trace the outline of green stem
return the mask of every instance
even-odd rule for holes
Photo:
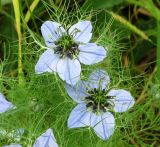
[[[15,14],[16,28],[18,36],[18,78],[19,84],[20,86],[24,85],[24,77],[22,67],[22,45],[21,47],[22,41],[21,27],[20,16],[20,9],[19,0],[13,0],[12,3],[13,1],[14,12]]]
[[[157,76],[160,77],[160,21],[157,21]]]
[[[25,16],[25,21],[27,24],[30,19],[32,14],[32,13],[38,4],[40,0],[34,0],[30,6]]]

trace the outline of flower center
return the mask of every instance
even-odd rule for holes
[[[115,98],[112,96],[107,96],[107,91],[104,89],[102,90],[94,88],[95,89],[88,90],[88,92],[89,96],[87,97],[85,97],[86,103],[87,103],[86,106],[87,108],[91,108],[91,109],[94,113],[99,112],[105,112],[112,109],[114,105],[113,101],[111,100]]]
[[[78,58],[77,57],[79,53],[78,44],[75,43],[73,37],[69,35],[64,35],[60,37],[55,43],[57,45],[55,49],[54,48],[55,52],[55,53],[60,54],[60,58],[63,58],[68,57],[72,59]]]

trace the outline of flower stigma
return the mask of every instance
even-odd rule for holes
[[[67,57],[71,59],[76,59],[79,53],[78,44],[74,42],[74,40],[72,36],[70,35],[64,35],[62,36],[55,42],[56,48],[54,49],[55,53],[60,54],[60,58],[64,58]]]
[[[108,92],[104,89],[100,90],[100,89],[93,88],[95,89],[88,90],[87,93],[90,95],[86,97],[85,96],[86,104],[87,102],[86,107],[91,109],[91,111],[95,113],[104,112],[111,110],[112,110],[112,109],[114,105],[113,101],[111,100],[114,99],[114,96],[108,96],[107,94]]]

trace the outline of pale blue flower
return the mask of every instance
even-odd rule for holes
[[[68,94],[72,99],[78,103],[78,104],[72,111],[69,117],[68,122],[68,128],[72,128],[87,127],[87,126],[92,127],[94,131],[97,135],[99,137],[103,140],[107,140],[113,133],[115,129],[115,121],[114,117],[111,112],[124,112],[126,111],[133,106],[135,102],[133,97],[132,96],[128,91],[121,89],[109,89],[109,86],[108,86],[110,79],[106,72],[102,70],[97,70],[90,75],[89,81],[81,81],[74,86],[74,87],[67,84],[66,89]]]
[[[3,95],[4,94],[0,93],[0,113],[3,113],[12,108],[16,108],[15,107],[12,103],[7,101]]]
[[[35,67],[36,74],[40,74],[46,72],[57,72],[61,79],[65,81],[69,84],[71,85],[75,85],[80,78],[81,68],[80,62],[86,65],[89,65],[97,63],[103,60],[106,56],[106,51],[103,46],[99,46],[94,43],[88,43],[91,39],[92,35],[92,26],[90,21],[81,21],[77,23],[72,26],[66,31],[59,23],[51,21],[47,21],[42,24],[41,30],[42,34],[48,49],[41,55]]]

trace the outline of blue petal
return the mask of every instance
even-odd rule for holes
[[[79,103],[83,102],[84,98],[84,97],[88,96],[87,93],[85,83],[81,81],[80,81],[74,86],[72,86],[68,84],[66,84],[66,90],[68,94],[72,99],[78,103]]]
[[[10,102],[8,102],[5,98],[1,92],[0,94],[0,113],[2,113],[12,108],[14,108],[14,105]]]
[[[87,111],[86,104],[84,103],[80,103],[82,104],[79,104],[74,108],[70,114],[69,118],[68,119],[68,128],[76,128],[90,126],[90,120],[91,112],[89,111]]]
[[[78,82],[80,78],[81,66],[78,60],[74,59],[76,60],[72,60],[68,58],[64,58],[66,59],[62,59],[58,62],[57,67],[57,71],[59,75],[62,80],[67,81],[65,82],[71,85],[75,85]]]
[[[98,115],[92,115],[91,120],[91,125],[93,128],[98,137],[99,137],[103,140],[106,140],[113,134],[115,126],[115,120],[113,116],[110,112],[108,112]]]
[[[77,23],[72,26],[71,27],[69,30],[69,34],[71,34],[74,38],[77,43],[88,43],[91,39],[92,35],[91,30],[92,32],[92,26],[90,21],[81,21]]]
[[[117,112],[124,112],[128,110],[129,109],[134,105],[135,101],[133,97],[130,93],[130,92],[127,91],[122,89],[117,90],[111,89],[113,90],[109,91],[108,95],[110,96],[114,96],[116,97],[112,100],[114,104],[114,111]]]
[[[45,51],[40,57],[35,67],[35,71],[38,75],[39,74],[46,72],[51,72],[56,71],[56,69],[57,63],[60,59],[58,54],[54,54],[53,50],[49,49]]]
[[[33,146],[34,147],[58,147],[57,142],[56,144],[56,140],[52,131],[52,129],[49,129],[39,137],[37,138]]]
[[[2,147],[23,147],[19,144],[13,144],[11,145],[7,145]]]
[[[94,43],[88,43],[84,45],[79,45],[79,49],[80,51],[78,56],[78,60],[79,59],[81,63],[88,65],[94,64],[99,62],[103,60],[106,56],[106,51],[102,46],[98,46]]]
[[[109,84],[110,80],[110,79],[107,73],[103,70],[97,69],[99,70],[96,70],[91,74],[89,78],[89,82],[87,83],[89,83],[89,87],[91,88],[95,88],[98,89],[96,88],[107,89],[108,88],[107,84]]]
[[[46,44],[49,48],[54,48],[55,46],[55,42],[58,38],[64,34],[65,34],[65,32],[64,28],[61,26],[62,25],[56,22],[51,21],[47,21],[43,23],[41,27],[41,31]]]

